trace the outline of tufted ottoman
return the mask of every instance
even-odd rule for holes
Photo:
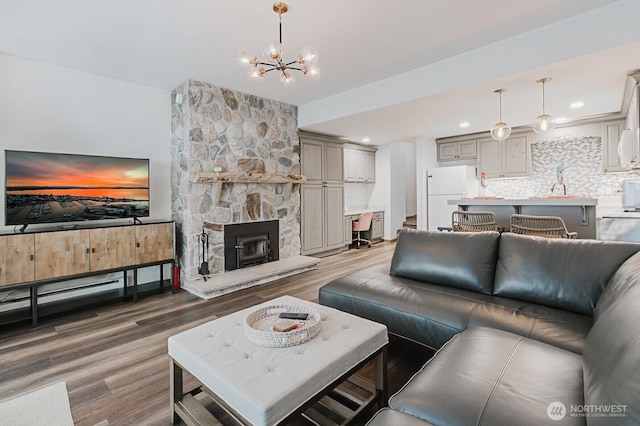
[[[221,407],[240,423],[256,425],[270,425],[284,423],[302,414],[308,417],[334,415],[344,418],[355,417],[374,405],[385,406],[387,398],[386,355],[388,339],[386,326],[331,308],[288,296],[284,296],[212,321],[170,337],[168,341],[168,352],[171,359],[171,417],[174,424],[181,418],[186,424],[216,424],[216,420],[193,395],[202,389]],[[321,313],[321,331],[316,337],[303,344],[286,348],[268,348],[254,345],[245,337],[243,323],[249,314],[265,306],[282,304],[304,305],[315,309]],[[375,384],[353,374],[371,359],[375,359]],[[183,369],[193,375],[203,387],[184,395],[182,381]]]

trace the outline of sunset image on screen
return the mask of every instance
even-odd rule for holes
[[[148,216],[149,185],[149,160],[140,159],[17,151],[5,151],[6,161],[6,224],[44,223],[50,222]]]

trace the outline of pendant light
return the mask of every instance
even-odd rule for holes
[[[542,134],[552,130],[556,127],[556,119],[551,115],[545,113],[545,83],[552,79],[547,77],[535,81],[542,84],[542,115],[538,116],[532,126],[534,131],[539,134]]]
[[[511,133],[511,127],[509,127],[507,123],[502,121],[501,111],[502,109],[502,104],[501,100],[502,94],[506,89],[498,89],[493,92],[499,94],[500,103],[499,104],[499,122],[497,123],[491,128],[490,133],[492,138],[499,141],[507,139]]]

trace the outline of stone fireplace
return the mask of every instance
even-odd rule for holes
[[[246,228],[251,236],[253,227],[264,222],[276,222],[277,228],[275,236],[267,231],[270,256],[276,248],[277,258],[282,259],[300,255],[300,185],[291,180],[274,178],[300,175],[300,148],[297,132],[297,107],[288,104],[218,87],[199,81],[189,80],[172,91],[171,168],[172,213],[178,233],[177,244],[182,283],[202,279],[198,273],[200,233],[204,231],[209,237],[210,247],[206,256],[212,276],[230,269],[226,268],[228,251],[225,247],[225,228]],[[266,241],[249,238],[243,242],[233,244],[247,247],[244,266],[263,261],[258,253],[266,251]],[[262,178],[253,180],[254,175]]]

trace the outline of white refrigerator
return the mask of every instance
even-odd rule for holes
[[[427,217],[428,229],[431,231],[436,231],[438,227],[451,227],[452,223],[452,212],[458,209],[458,205],[449,205],[448,200],[474,197],[477,196],[479,183],[476,177],[476,166],[451,166],[431,169],[427,170]]]

